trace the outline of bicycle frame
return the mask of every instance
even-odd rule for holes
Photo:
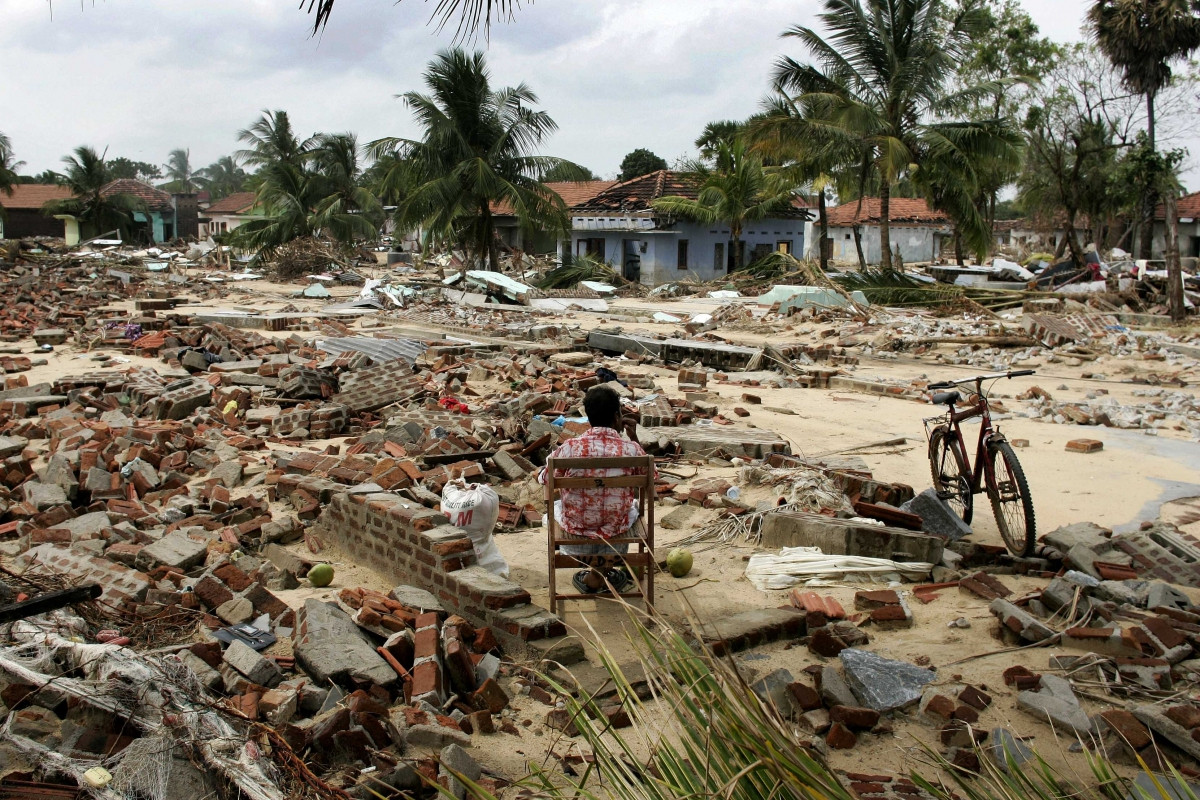
[[[985,484],[990,486],[996,483],[992,461],[987,457],[987,447],[994,440],[1003,439],[1003,435],[993,425],[987,400],[982,390],[982,380],[976,384],[976,402],[960,411],[951,407],[948,412],[948,425],[959,445],[960,451],[968,462],[962,466],[968,469],[971,475],[970,484],[971,494],[977,494],[983,492]],[[973,465],[971,462],[960,423],[975,417],[981,417],[981,424]]]

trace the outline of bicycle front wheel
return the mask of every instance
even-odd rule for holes
[[[933,485],[938,494],[963,521],[969,525],[973,516],[973,496],[965,454],[958,438],[952,434],[949,428],[943,425],[934,429],[930,435],[929,456]]]
[[[987,491],[999,530],[1007,548],[1016,556],[1023,557],[1030,555],[1034,547],[1036,534],[1035,516],[1026,477],[1011,445],[1005,441],[989,443],[987,454],[990,462],[987,477]]]

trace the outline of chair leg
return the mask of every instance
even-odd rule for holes
[[[556,572],[554,564],[554,551],[551,547],[549,559],[548,580],[550,600],[550,610],[552,614],[558,615],[558,602],[556,588]]]

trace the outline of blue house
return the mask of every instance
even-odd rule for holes
[[[625,279],[653,287],[683,278],[709,280],[725,276],[735,263],[729,225],[704,225],[655,211],[651,202],[665,196],[697,197],[698,188],[681,173],[661,170],[614,185],[569,208],[572,226],[571,241],[560,243],[559,256],[565,260],[571,256],[588,254],[619,268]],[[806,224],[810,218],[806,203],[797,196],[791,210],[780,215],[746,224],[741,236],[744,265],[779,249],[800,257],[805,251]]]

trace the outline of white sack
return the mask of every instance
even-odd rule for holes
[[[492,534],[499,518],[499,499],[496,493],[490,486],[479,484],[469,484],[462,479],[447,482],[442,493],[441,511],[449,517],[450,524],[465,530],[473,544],[478,564],[490,572],[508,579],[509,567],[494,541]]]

